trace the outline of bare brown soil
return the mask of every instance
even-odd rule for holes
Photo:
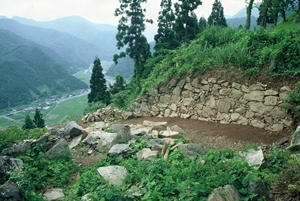
[[[176,118],[144,117],[121,121],[117,123],[128,124],[134,124],[132,125],[142,124],[144,120],[156,122],[167,122],[169,127],[176,125],[182,128],[186,133],[184,137],[188,142],[197,143],[201,144],[207,149],[224,149],[241,150],[247,145],[254,145],[267,147],[271,147],[275,144],[280,142],[284,138],[290,139],[294,130],[291,128],[286,128],[282,131],[274,132],[261,129],[248,125],[246,126],[234,124],[223,124],[212,122],[188,119]],[[87,154],[89,147],[81,147],[80,149],[76,149],[72,151],[73,158],[79,165],[84,166],[89,166],[97,162],[102,158],[102,154],[96,152],[89,155]],[[88,124],[83,124],[79,122],[83,127],[88,127]]]
[[[284,138],[290,139],[291,135],[293,131],[292,128],[285,128],[284,130],[277,132],[273,132],[262,129],[257,128],[249,125],[246,126],[233,124],[223,124],[212,122],[188,119],[174,118],[147,117],[142,117],[140,118],[132,119],[123,121],[120,123],[129,124],[142,124],[144,120],[147,120],[155,122],[167,122],[169,126],[177,125],[183,129],[186,133],[184,137],[190,142],[197,143],[201,144],[208,149],[225,149],[229,148],[235,150],[241,150],[244,146],[249,144],[261,146],[269,146],[280,142]]]

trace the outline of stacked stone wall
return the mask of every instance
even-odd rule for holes
[[[276,90],[270,88],[266,85],[259,83],[252,84],[238,83],[212,77],[208,78],[203,78],[199,77],[193,78],[187,77],[180,80],[173,79],[167,84],[151,89],[148,93],[131,103],[130,109],[134,112],[139,113],[143,115],[165,117],[178,117],[186,119],[194,119],[224,123],[229,123],[245,125],[251,125],[260,128],[273,131],[278,131],[283,129],[292,125],[292,119],[283,106],[283,100],[289,94],[291,90],[289,86],[283,86]]]

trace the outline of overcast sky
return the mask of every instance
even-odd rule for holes
[[[114,11],[119,5],[119,0],[0,0],[0,16],[5,16],[10,18],[16,16],[32,19],[39,21],[47,21],[63,17],[74,15],[79,15],[86,19],[95,23],[118,25],[118,18],[114,16]],[[222,6],[223,4],[225,14],[232,16],[245,6],[245,0],[221,0]],[[147,11],[147,17],[157,22],[158,13],[160,10],[160,4],[161,0],[148,0],[148,2],[144,4]],[[202,4],[196,12],[199,19],[203,15],[206,19],[210,14],[214,0],[202,0]],[[173,0],[174,4],[175,0]]]

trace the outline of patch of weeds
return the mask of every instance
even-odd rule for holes
[[[55,160],[51,160],[46,157],[44,152],[44,146],[48,145],[38,145],[31,150],[25,155],[19,157],[23,162],[24,166],[24,170],[21,172],[12,172],[10,179],[15,182],[18,186],[20,190],[22,197],[27,201],[38,201],[42,200],[42,194],[46,187],[54,187],[65,188],[69,184],[69,180],[71,175],[78,171],[77,165],[72,161],[70,155],[64,154],[57,156]]]
[[[279,176],[276,182],[275,183],[274,188],[276,193],[275,196],[277,200],[289,200],[293,201],[300,200],[300,159],[299,157],[295,155],[291,155],[288,159],[287,163],[286,163],[282,169],[282,171]]]
[[[147,148],[148,145],[147,140],[142,137],[137,137],[139,138],[135,138],[135,142],[132,146],[131,144],[131,148],[135,151],[133,152],[137,152],[143,149],[143,148]]]

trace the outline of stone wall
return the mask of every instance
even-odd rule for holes
[[[187,77],[180,80],[173,79],[167,84],[152,89],[146,94],[137,100],[131,103],[130,109],[134,112],[149,116],[170,117],[178,117],[188,119],[194,119],[224,123],[229,123],[245,125],[250,125],[272,131],[278,131],[283,129],[292,125],[292,119],[283,106],[283,100],[291,90],[289,86],[282,86],[277,89],[271,89],[266,85],[259,83],[252,84],[238,83],[212,77],[206,78],[198,77],[194,78]]]

